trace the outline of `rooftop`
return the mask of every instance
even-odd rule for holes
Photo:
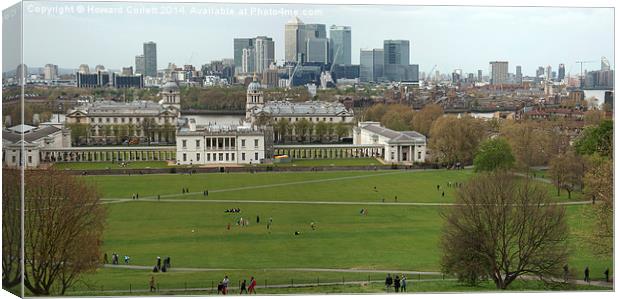
[[[316,115],[335,116],[352,116],[353,112],[347,109],[342,103],[336,102],[309,101],[298,103],[286,101],[269,101],[261,108],[257,109],[256,113],[264,112],[268,114],[277,116],[277,115],[312,116]]]
[[[396,131],[374,124],[367,124],[360,127],[376,134],[390,139],[388,143],[401,143],[422,142],[426,142],[426,137],[423,135],[415,131]]]

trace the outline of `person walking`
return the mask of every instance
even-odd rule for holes
[[[392,278],[388,272],[386,279],[385,280],[386,292],[389,292],[391,285],[392,287],[392,282],[393,282]]]
[[[569,268],[567,264],[566,263],[563,267],[564,281],[564,283],[567,283],[568,282],[569,274]]]
[[[157,258],[157,266],[158,270],[161,270],[161,258],[159,255]]]
[[[605,280],[607,282],[609,282],[609,268],[606,268],[605,272],[604,270]]]
[[[394,278],[394,287],[395,293],[398,293],[400,289],[400,279],[398,275],[397,274]]]
[[[590,281],[590,270],[588,266],[587,265],[584,271],[584,281],[589,283]]]
[[[255,288],[257,284],[257,283],[254,277],[252,276],[250,280],[250,284],[248,290],[249,294],[253,294],[252,293],[256,294]]]
[[[103,260],[104,264],[108,264],[108,257],[107,253],[104,253]]]
[[[401,288],[401,292],[406,292],[406,287],[407,283],[405,274],[402,274],[401,283],[400,281]]]
[[[244,291],[247,295],[248,292],[246,288],[246,280],[244,279],[241,284],[240,289],[240,294],[243,294]]]
[[[150,292],[152,292],[156,291],[155,283],[155,279],[154,276],[151,276],[149,283],[150,288]]]
[[[222,280],[223,288],[223,294],[225,295],[227,294],[227,290],[229,282],[229,279],[227,275],[226,275],[223,281]]]
[[[260,218],[258,214],[256,217],[256,222],[257,224],[260,223]]]

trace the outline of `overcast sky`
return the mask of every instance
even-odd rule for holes
[[[352,63],[359,63],[359,48],[381,48],[385,39],[408,39],[411,44],[411,63],[420,64],[420,71],[427,72],[435,65],[444,74],[460,68],[466,73],[481,69],[487,74],[489,60],[509,60],[509,71],[515,73],[515,65],[522,65],[524,74],[531,75],[538,66],[552,65],[555,71],[559,63],[565,63],[567,72],[576,75],[579,71],[578,59],[596,61],[583,67],[589,69],[600,69],[600,56],[606,56],[614,67],[613,46],[613,8],[472,7],[301,5],[216,4],[116,3],[102,3],[24,2],[24,62],[30,66],[42,66],[47,63],[54,63],[63,68],[76,68],[83,63],[89,64],[92,69],[97,63],[113,69],[134,64],[134,56],[142,53],[142,42],[151,40],[157,42],[158,68],[165,68],[169,62],[199,66],[210,61],[233,56],[233,38],[266,35],[274,39],[276,47],[276,60],[282,60],[284,55],[284,24],[296,13],[303,22],[352,26]],[[268,15],[256,15],[259,10],[264,14],[266,9],[275,9]]]

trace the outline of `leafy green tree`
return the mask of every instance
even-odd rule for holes
[[[481,171],[493,171],[499,169],[511,169],[514,165],[515,159],[513,155],[509,143],[503,138],[502,137],[489,139],[481,143],[474,159],[474,169],[476,172]]]
[[[565,189],[568,193],[568,198],[571,199],[571,193],[583,184],[583,178],[585,171],[585,164],[582,158],[573,151],[568,151],[568,152],[560,154],[551,159],[550,164],[550,174],[553,178],[556,186],[558,197],[560,194],[560,189]]]
[[[72,141],[73,145],[79,145],[80,141],[83,140],[88,140],[90,130],[89,129],[89,125],[87,124],[75,123],[73,124],[68,124],[67,126],[70,130],[70,134]]]
[[[277,133],[277,141],[283,144],[286,140],[286,136],[290,133],[291,128],[291,124],[288,120],[284,118],[280,118],[276,123],[275,125],[275,129]]]
[[[593,166],[586,173],[584,178],[586,195],[594,200],[597,204],[593,205],[593,209],[587,209],[584,216],[590,221],[594,219],[595,225],[592,226],[592,232],[588,234],[589,243],[595,253],[602,256],[609,256],[613,255],[614,230],[614,213],[613,209],[614,205],[614,166],[613,160],[598,156],[591,158]]]
[[[302,119],[295,122],[294,125],[295,130],[295,134],[302,142],[306,141],[306,138],[312,125],[307,119],[303,118]]]
[[[337,123],[335,128],[335,132],[337,136],[339,141],[342,138],[349,135],[351,130],[350,125],[348,125],[344,123]]]
[[[602,120],[599,126],[593,127],[587,127],[584,129],[575,143],[575,147],[578,153],[584,155],[590,155],[596,153],[606,157],[611,158],[613,154],[613,120]]]
[[[451,165],[459,162],[464,163],[468,163],[472,161],[479,144],[484,136],[483,125],[481,121],[470,117],[459,118],[450,116],[438,118],[433,124],[429,135],[434,136],[429,139],[429,146],[433,151],[433,155],[438,162],[445,163]]]
[[[317,137],[320,142],[323,142],[324,137],[328,134],[328,124],[322,120],[315,125],[315,132]]]

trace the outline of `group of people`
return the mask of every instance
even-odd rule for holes
[[[564,277],[563,278],[566,284],[569,280],[570,273],[569,268],[567,264],[566,263],[563,267],[563,272]],[[591,279],[590,278],[590,271],[589,266],[586,266],[584,270],[584,277],[583,281],[589,283],[590,283]],[[605,282],[610,282],[609,277],[610,270],[607,267],[603,273],[605,277]]]
[[[133,193],[132,196],[132,200],[138,200],[139,198],[139,194],[137,193]]]
[[[362,208],[360,211],[360,215],[365,216],[369,215],[368,214],[368,209],[366,208]]]
[[[385,281],[386,291],[389,292],[392,287],[394,288],[394,292],[406,292],[407,282],[406,277],[403,273],[400,278],[397,274],[393,279],[389,273],[388,273]]]
[[[119,256],[116,252],[112,253],[112,261],[111,259],[112,264],[117,265],[119,264]],[[107,253],[104,253],[104,264],[108,264],[109,262]],[[129,264],[130,258],[129,256],[125,255],[124,258],[124,262],[125,264]]]
[[[154,272],[159,272],[159,271],[163,272],[167,272],[168,270],[171,266],[170,257],[167,257],[163,259],[163,266],[162,264],[162,260],[160,256],[158,256],[157,259],[156,266],[154,266],[153,271]]]
[[[250,279],[250,283],[251,284],[247,285],[247,280],[244,279],[240,284],[239,288],[240,290],[240,294],[246,293],[247,294],[252,294],[252,293],[256,294],[255,288],[256,288],[257,283],[253,275]],[[226,295],[228,292],[228,286],[230,282],[228,276],[225,276],[223,280],[219,282],[217,288],[218,294]]]
[[[189,193],[189,188],[185,187],[186,188],[182,188],[182,194],[183,194]]]
[[[241,209],[239,208],[233,208],[229,209],[227,209],[226,208],[225,213],[240,213],[241,211]]]

